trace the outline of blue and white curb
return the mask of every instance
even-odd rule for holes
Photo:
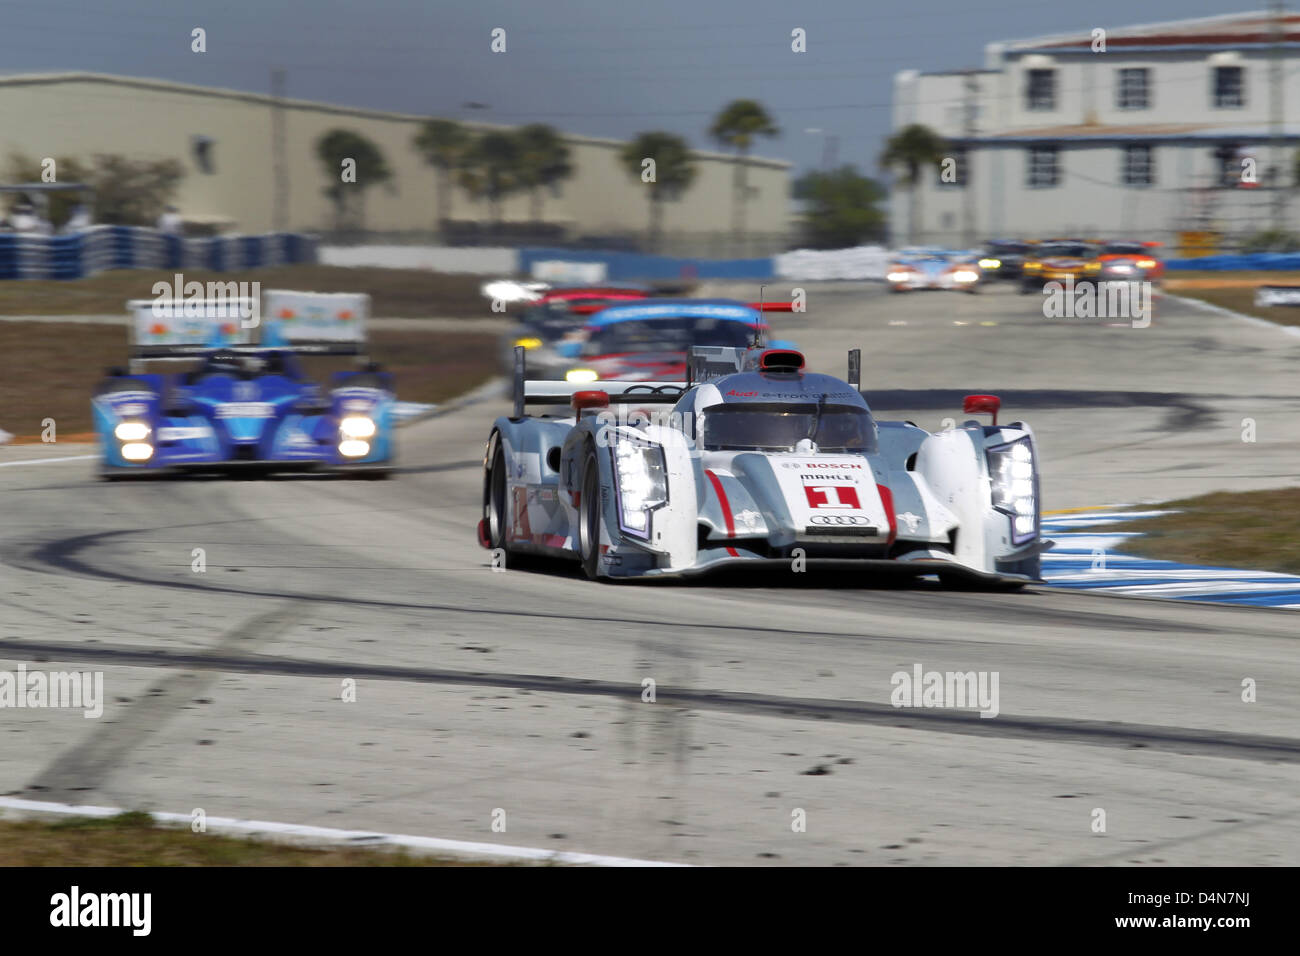
[[[1142,534],[1134,532],[1095,533],[1089,529],[1122,521],[1165,514],[1169,511],[1099,511],[1044,517],[1042,524],[1043,535],[1056,541],[1056,547],[1042,555],[1042,576],[1047,583],[1056,587],[1104,591],[1111,594],[1300,609],[1300,577],[1283,573],[1194,565],[1148,559],[1114,550],[1118,545]]]

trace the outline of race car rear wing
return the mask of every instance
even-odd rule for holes
[[[129,357],[133,364],[138,360],[182,360],[214,350],[255,353],[275,349],[309,355],[366,356],[365,320],[369,311],[369,296],[362,294],[324,294],[271,290],[261,299],[242,297],[131,300],[127,302],[130,333]]]
[[[607,394],[611,405],[675,404],[687,388],[682,382],[602,381],[583,383],[549,380],[527,380],[526,375],[526,349],[518,345],[514,349],[513,390],[513,419],[525,418],[529,406],[569,406],[576,392],[599,391]]]

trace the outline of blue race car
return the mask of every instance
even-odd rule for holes
[[[289,333],[277,319],[260,326],[262,343],[243,342],[232,324],[192,321],[178,329],[164,321],[151,329],[170,342],[142,344],[137,321],[130,371],[112,368],[92,399],[93,422],[102,450],[101,477],[106,479],[194,471],[254,470],[296,472],[322,468],[380,478],[389,476],[394,457],[392,411],[395,398],[392,376],[368,361],[356,370],[335,373],[327,388],[306,379],[297,354],[360,355],[362,342],[300,340]],[[190,370],[170,374],[138,372],[144,361],[198,361]]]

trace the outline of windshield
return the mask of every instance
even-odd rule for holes
[[[996,242],[989,245],[988,250],[990,253],[998,255],[1024,255],[1028,250],[1028,245],[1024,243],[1014,242]]]
[[[1057,257],[1082,258],[1091,258],[1094,253],[1090,246],[1080,243],[1052,243],[1039,246],[1036,258],[1043,259]]]
[[[1102,249],[1103,254],[1122,255],[1145,255],[1149,252],[1145,247],[1138,243],[1110,243]]]
[[[754,327],[748,323],[725,319],[684,317],[680,318],[622,321],[599,327],[592,332],[580,351],[583,356],[592,356],[642,352],[684,352],[695,346],[721,346],[737,348],[746,348],[753,338]]]
[[[700,417],[701,427],[699,439],[705,450],[792,450],[800,440],[811,438],[821,451],[875,452],[877,447],[874,422],[869,412],[861,407],[836,404],[737,403],[716,405],[706,408]]]

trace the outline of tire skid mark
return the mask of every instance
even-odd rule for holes
[[[762,634],[862,637],[860,631],[848,634],[815,629],[768,627],[745,624],[689,622],[549,612],[493,607],[476,607],[349,597],[323,592],[312,593],[279,591],[152,578],[146,575],[99,568],[80,557],[81,553],[117,537],[139,533],[135,528],[82,535],[38,544],[29,554],[30,561],[8,561],[13,566],[42,573],[70,572],[97,579],[213,594],[225,594],[349,606],[526,618],[543,620],[625,624],[646,627],[679,629],[684,627],[710,631],[741,631]],[[1065,610],[1055,607],[1032,607],[1025,605],[1018,610],[1031,612],[1024,626],[1033,627],[1045,620],[1062,623],[1069,619],[1082,627],[1103,627],[1114,630],[1132,629],[1176,633],[1214,633],[1223,629],[1184,622],[1164,623],[1138,617]],[[905,635],[869,634],[872,640],[910,642],[916,639]],[[1053,598],[1050,592],[1032,591],[1014,597],[1018,602],[1029,596]],[[963,604],[968,610],[972,601],[982,596],[962,595]],[[175,530],[189,525],[154,528],[149,531]],[[936,643],[966,643],[963,639]]]
[[[1222,731],[1083,719],[1009,715],[984,720],[975,711],[896,708],[892,705],[857,701],[789,697],[661,686],[657,690],[657,702],[679,707],[796,719],[826,720],[975,736],[1038,740],[1285,763],[1300,763],[1300,739]],[[551,676],[305,660],[218,652],[226,642],[209,652],[188,653],[141,647],[102,646],[73,648],[65,644],[0,639],[0,652],[16,652],[20,658],[36,652],[64,660],[75,659],[125,666],[164,667],[270,676],[341,677],[510,689],[624,699],[641,696],[641,684]],[[281,610],[265,617],[292,613]]]
[[[211,648],[171,663],[157,662],[157,666],[175,666],[183,669],[152,684],[125,707],[121,718],[100,720],[83,740],[58,755],[24,789],[24,793],[40,793],[46,799],[67,802],[83,802],[86,791],[103,791],[129,756],[176,714],[215,683],[225,669],[219,664],[233,654],[246,653],[274,639],[302,619],[305,610],[295,601],[261,614],[225,633]],[[50,655],[56,659],[87,658],[102,661],[106,660],[68,645]]]

